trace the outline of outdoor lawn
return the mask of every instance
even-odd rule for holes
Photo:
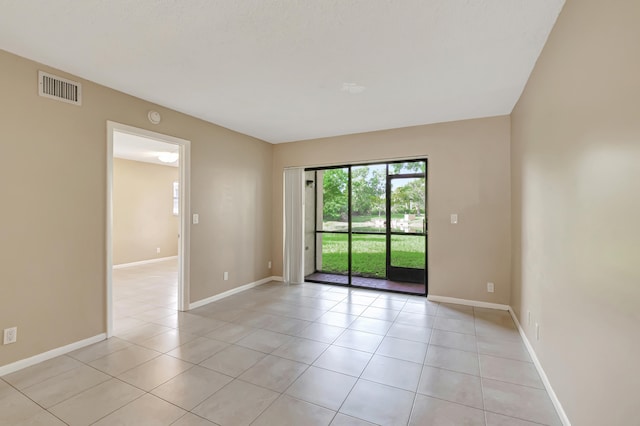
[[[353,274],[367,277],[386,278],[386,252],[385,235],[354,235],[352,237],[352,260]],[[425,243],[424,236],[391,235],[392,251],[392,266],[415,268],[425,268]],[[322,272],[348,274],[348,234],[334,234],[324,233],[322,237]]]

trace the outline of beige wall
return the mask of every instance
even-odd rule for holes
[[[112,233],[113,255],[113,264],[116,265],[178,255],[179,218],[173,214],[173,182],[179,181],[178,168],[143,162],[115,158],[113,164],[113,229]],[[160,253],[156,252],[160,247]]]
[[[510,298],[510,225],[509,143],[510,125],[509,116],[398,129],[276,145],[274,149],[273,188],[273,228],[275,237],[273,241],[274,275],[282,275],[282,175],[284,167],[299,166],[315,166],[412,157],[428,157],[429,258],[429,294],[507,304]],[[459,225],[450,225],[450,213],[459,213]],[[495,294],[487,293],[485,284],[490,281],[495,282]]]
[[[191,211],[200,214],[200,224],[191,226],[191,302],[272,275],[267,267],[272,247],[271,210],[272,145],[83,80],[83,105],[78,107],[37,96],[37,71],[41,69],[69,78],[73,77],[0,50],[0,124],[3,152],[0,158],[0,170],[4,183],[0,188],[1,207],[0,212],[0,329],[18,325],[18,343],[0,347],[0,366],[105,332],[106,121],[110,120],[189,140],[191,144]],[[157,109],[163,116],[162,123],[154,127],[147,119],[147,111]],[[230,271],[229,281],[222,281],[223,271]]]
[[[640,3],[636,0],[568,0],[519,102],[512,115],[513,305],[569,418],[574,425],[638,425],[640,377],[637,364],[640,351],[640,128],[640,50],[636,44],[640,39]],[[525,321],[528,311],[540,325],[540,340],[536,342],[534,328]]]

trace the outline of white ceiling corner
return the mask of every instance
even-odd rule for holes
[[[18,1],[0,0],[0,48],[113,88],[273,143],[457,120],[509,114],[518,99],[565,0],[330,0],[314,1],[282,0],[203,0],[159,2],[155,0],[94,0]],[[342,90],[346,83],[365,90]]]

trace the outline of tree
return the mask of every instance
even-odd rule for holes
[[[374,210],[378,210],[379,215],[384,207],[385,181],[385,171],[376,169],[372,170],[367,166],[357,167],[352,169],[352,211],[354,215],[370,215]]]
[[[346,220],[348,209],[347,203],[348,199],[348,172],[344,169],[330,169],[323,172],[323,216],[325,220],[332,220],[337,221],[342,220]]]

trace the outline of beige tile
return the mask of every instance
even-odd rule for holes
[[[350,324],[349,329],[361,331],[369,333],[378,334],[384,336],[392,325],[392,321],[371,318],[367,317],[360,317]],[[376,308],[368,308],[371,309],[378,309]]]
[[[385,337],[378,348],[376,354],[418,363],[423,363],[427,350],[428,345],[424,343],[390,337]]]
[[[443,317],[437,317],[432,328],[437,329],[447,331],[475,335],[476,331],[474,323],[473,317],[466,319]]]
[[[263,326],[261,328],[280,333],[290,335],[295,335],[310,324],[311,322],[293,318],[278,317],[277,321]]]
[[[481,354],[479,357],[480,361],[480,369],[482,377],[516,384],[544,389],[544,386],[533,363],[514,360],[490,356]]]
[[[320,323],[339,327],[346,328],[354,321],[359,317],[354,315],[341,313],[337,312],[328,312],[319,317],[316,322]]]
[[[434,316],[416,313],[402,311],[398,315],[395,320],[396,323],[411,325],[421,327],[429,328],[433,328],[435,321],[436,317]]]
[[[369,306],[373,307],[380,308],[389,310],[400,311],[405,307],[407,300],[408,299],[398,298],[395,297],[400,295],[395,295],[388,297],[381,295]]]
[[[217,328],[204,336],[213,339],[230,343],[234,343],[246,336],[257,330],[255,328],[238,324],[229,323]]]
[[[474,310],[472,306],[445,303],[441,303],[436,314],[438,317],[442,317],[467,320],[472,320],[474,317]]]
[[[543,390],[487,379],[482,379],[483,393],[485,410],[521,419],[553,426],[561,424],[553,405],[547,393]]]
[[[229,344],[224,342],[214,340],[202,337],[197,338],[166,353],[169,355],[194,364],[198,364],[218,352],[229,346]]]
[[[186,410],[191,410],[200,403],[233,380],[231,377],[215,372],[199,366],[195,366],[161,385],[152,391],[153,394]]]
[[[420,301],[412,300],[408,300],[404,307],[402,309],[403,312],[417,313],[425,315],[430,315],[435,316],[437,313],[438,303],[431,302],[425,299]]]
[[[170,425],[187,412],[169,403],[150,394],[146,394],[141,397],[110,414],[94,424],[96,426],[109,426],[113,425],[130,426],[152,425],[157,426]]]
[[[425,425],[436,426],[463,425],[468,426],[485,426],[484,412],[481,410],[418,394],[416,399],[409,426],[421,426]]]
[[[411,392],[380,384],[359,379],[354,388],[340,409],[341,413],[382,425],[406,425],[409,419],[410,414],[415,394]]]
[[[478,352],[483,354],[529,362],[531,362],[531,359],[525,346],[519,338],[516,340],[503,339],[499,337],[487,336],[477,336],[478,346]]]
[[[171,425],[174,426],[216,426],[215,424],[203,418],[191,413],[188,413]]]
[[[330,425],[333,426],[375,426],[374,424],[361,419],[345,415],[341,413],[337,413]]]
[[[116,379],[112,379],[83,392],[51,408],[50,411],[69,425],[85,425],[93,423],[106,415],[143,395],[144,392],[125,383]]]
[[[116,336],[121,339],[133,343],[139,343],[150,338],[154,336],[165,332],[170,331],[171,328],[162,325],[150,323],[146,323],[137,327],[135,327],[123,333],[117,333]]]
[[[234,345],[231,345],[211,357],[200,363],[201,366],[208,368],[233,377],[237,377],[267,355],[265,353]]]
[[[45,361],[4,376],[1,378],[18,389],[24,389],[35,384],[42,382],[55,376],[81,366],[83,364],[76,360],[67,356],[61,356]]]
[[[100,383],[105,382],[112,377],[84,364],[78,367],[24,389],[23,393],[43,407],[49,408]]]
[[[257,418],[252,424],[252,426],[273,426],[271,425],[292,426],[306,425],[313,426],[327,426],[333,419],[335,412],[304,401],[299,400],[286,395],[282,395]]]
[[[266,353],[270,353],[279,347],[292,339],[292,337],[287,335],[266,330],[256,330],[254,332],[239,340],[236,344],[242,346],[262,352]]]
[[[152,350],[140,347],[140,346],[133,345],[120,350],[88,363],[93,367],[97,369],[113,376],[116,376],[128,370],[144,363],[162,354]]]
[[[522,420],[493,413],[489,412],[485,412],[486,425],[489,426],[540,426],[540,423],[534,423]]]
[[[425,358],[425,364],[432,366],[460,372],[479,376],[479,363],[477,354],[470,352],[430,345]]]
[[[214,394],[202,403],[192,410],[195,415],[201,416],[217,424],[222,425],[244,426],[248,425],[252,422],[270,405],[278,398],[279,394],[273,391],[238,380],[235,380]]]
[[[354,330],[348,329],[332,344],[339,346],[348,348],[372,353],[376,351],[383,338],[384,337],[380,335]]]
[[[116,337],[111,337],[111,338],[77,350],[70,353],[67,355],[82,362],[88,363],[102,357],[114,352],[126,348],[132,344]]]
[[[198,336],[176,329],[173,329],[150,338],[139,343],[139,345],[156,351],[164,353],[172,350],[179,346],[189,342],[198,337]]]
[[[305,371],[308,366],[301,363],[281,358],[269,354],[240,376],[239,379],[257,385],[279,392],[284,392],[288,386],[295,381],[297,377]]]
[[[293,338],[293,339],[281,346],[272,353],[273,355],[307,364],[312,364],[329,346],[328,344],[301,338]]]
[[[326,369],[349,375],[359,377],[373,355],[369,353],[336,346],[331,346],[312,364],[315,366]]]
[[[415,363],[398,359],[386,357],[378,355],[374,355],[361,376],[360,378],[415,392],[417,388],[422,368],[422,364]]]
[[[46,414],[46,411],[15,389],[6,384],[4,381],[0,380],[0,424],[5,425],[29,424],[30,421],[40,419]],[[35,424],[46,424],[44,423],[32,423]]]
[[[42,409],[39,413],[33,416],[22,422],[12,424],[12,426],[66,426],[66,424],[57,418],[49,412]]]
[[[333,410],[338,410],[355,384],[357,379],[354,377],[331,371],[314,367],[312,366],[307,370],[287,389],[286,394],[290,395],[296,398]]]
[[[333,312],[346,314],[356,316],[358,316],[364,312],[367,308],[367,306],[360,305],[356,305],[349,303],[345,302],[341,302],[334,306],[330,311]]]
[[[134,386],[144,390],[149,391],[160,385],[179,374],[194,366],[189,363],[167,355],[161,355],[118,376],[118,378]]]
[[[477,343],[476,336],[468,334],[458,333],[435,329],[433,330],[430,342],[431,345],[441,346],[455,349],[473,352],[477,352]]]
[[[386,336],[392,337],[415,341],[423,343],[427,343],[429,342],[432,330],[429,328],[410,325],[395,322],[388,332]]]
[[[228,323],[218,320],[210,318],[202,317],[197,317],[196,319],[188,321],[179,325],[179,329],[190,334],[195,334],[201,336],[203,336]]]
[[[428,366],[424,366],[420,379],[420,383],[418,387],[418,393],[437,398],[469,406],[483,410],[483,405],[481,381],[479,377],[471,375]]]
[[[304,338],[318,341],[329,344],[334,342],[344,331],[345,329],[341,327],[338,327],[320,323],[313,323],[297,333],[298,336]]]
[[[401,311],[397,310],[389,309],[372,306],[370,306],[360,315],[363,317],[393,322]]]

